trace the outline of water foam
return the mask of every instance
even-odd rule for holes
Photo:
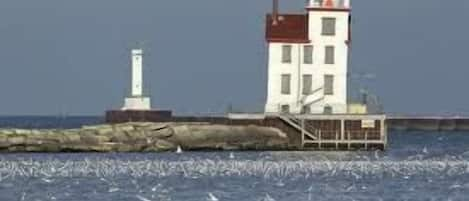
[[[42,161],[0,161],[0,180],[3,180],[15,177],[38,177],[45,178],[43,182],[49,182],[49,178],[60,177],[93,176],[103,178],[113,177],[121,175],[136,177],[155,176],[153,177],[181,176],[192,178],[196,178],[202,176],[251,176],[283,179],[281,178],[302,177],[307,178],[320,175],[328,177],[341,176],[348,176],[356,178],[361,178],[368,175],[380,176],[381,175],[390,175],[398,177],[410,176],[418,174],[442,175],[449,176],[464,175],[469,173],[469,161],[461,160],[447,160],[435,161],[431,160],[389,161],[268,161],[258,160],[254,161],[246,160],[242,161],[238,160],[198,160],[176,161],[154,160],[131,161],[103,159],[97,160],[87,160],[73,161],[46,160]]]

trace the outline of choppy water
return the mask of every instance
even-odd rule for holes
[[[187,201],[233,201],[243,200],[264,201],[317,200],[469,200],[469,133],[425,133],[391,133],[390,139],[391,145],[387,152],[223,152],[193,152],[152,154],[0,154],[0,200],[23,200],[40,201],[52,200],[153,201]]]

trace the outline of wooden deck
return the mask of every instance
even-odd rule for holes
[[[277,118],[296,130],[297,134],[301,136],[300,144],[302,149],[329,150],[351,150],[362,149],[366,150],[375,149],[386,149],[387,143],[387,138],[386,117],[383,115],[303,115],[281,114],[229,114],[227,118],[234,119],[260,119]],[[291,130],[287,132],[293,132]]]

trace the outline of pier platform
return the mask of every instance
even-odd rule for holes
[[[106,114],[106,123],[113,123],[138,122],[167,122],[190,123],[204,123],[218,125],[247,126],[251,125],[277,128],[287,134],[290,140],[290,144],[297,150],[371,150],[378,149],[382,150],[386,149],[387,143],[387,136],[386,115],[315,115],[305,115],[257,113],[231,113],[224,116],[172,116],[171,111],[108,111]]]

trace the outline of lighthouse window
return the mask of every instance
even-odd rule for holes
[[[312,91],[312,75],[308,74],[304,75],[303,76],[303,95],[310,95]]]
[[[327,36],[334,36],[336,33],[336,19],[334,18],[325,17],[327,18],[322,18],[322,35]]]
[[[334,64],[335,62],[335,50],[334,46],[326,46],[325,49],[325,64]]]
[[[323,4],[323,0],[314,0],[314,4],[312,5],[317,6],[322,6]]]
[[[287,114],[290,113],[290,106],[288,105],[281,105],[281,113]]]
[[[311,107],[309,106],[303,106],[302,111],[301,113],[304,114],[311,114]]]
[[[327,106],[325,107],[324,108],[324,114],[332,114],[333,112],[333,108],[331,106]]]
[[[308,45],[304,46],[304,63],[307,64],[312,64],[313,62],[313,46],[311,45]]]
[[[333,95],[334,93],[334,76],[332,75],[325,75],[324,78],[324,95]]]
[[[281,94],[285,94],[286,95],[290,94],[290,87],[291,75],[287,74],[283,74],[282,76],[281,74]]]
[[[290,45],[283,45],[282,48],[282,63],[291,63],[292,46]]]

